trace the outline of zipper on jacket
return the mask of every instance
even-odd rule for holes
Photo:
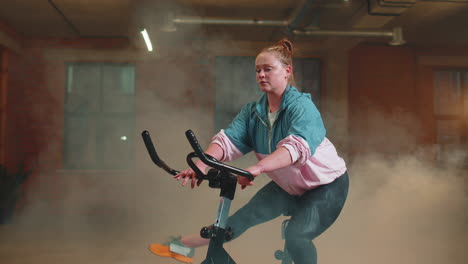
[[[267,125],[264,121],[259,115],[256,110],[255,113],[256,115],[265,127],[268,128],[268,150],[270,155],[272,153],[271,149],[272,135],[272,130],[274,125],[278,119],[280,112],[282,112],[284,108],[280,108],[277,113],[277,117],[273,123],[274,124]]]
[[[271,149],[272,133],[273,127],[274,125],[277,121],[280,115],[280,114],[284,109],[285,108],[280,108],[277,112],[276,117],[274,121],[271,125],[269,131],[269,150],[270,154],[272,153]]]
[[[269,153],[270,154],[272,153],[271,149],[272,133],[272,125],[269,129],[268,141],[268,145]]]
[[[261,122],[268,130],[268,146],[269,154],[271,154],[271,148],[272,132],[272,126],[266,124],[262,118],[261,118],[257,112],[256,110],[255,113],[258,118]]]

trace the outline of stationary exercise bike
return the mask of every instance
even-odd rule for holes
[[[187,130],[185,134],[194,152],[189,153],[186,158],[188,165],[194,170],[199,180],[208,180],[210,188],[219,188],[221,197],[216,219],[214,224],[210,226],[201,228],[200,236],[210,240],[206,258],[201,264],[235,264],[234,260],[230,256],[223,247],[223,243],[232,239],[232,231],[227,225],[227,221],[231,203],[234,198],[237,182],[237,175],[245,177],[251,181],[255,178],[252,174],[246,171],[223,163],[211,156],[203,152],[194,134],[191,130]],[[176,176],[180,172],[173,169],[160,159],[156,151],[149,133],[147,130],[142,132],[142,137],[149,154],[152,160],[156,165],[172,175]],[[285,247],[283,251],[279,250],[275,252],[276,259],[282,260],[281,264],[291,264],[292,261]],[[196,166],[193,159],[197,158],[212,168],[205,174]],[[289,220],[284,220],[282,227],[282,236],[284,240],[284,231]]]

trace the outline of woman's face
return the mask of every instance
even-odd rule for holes
[[[271,92],[275,93],[282,94],[288,83],[289,76],[291,71],[291,66],[282,64],[273,53],[269,52],[263,52],[258,55],[256,59],[256,78],[260,88],[264,92]]]

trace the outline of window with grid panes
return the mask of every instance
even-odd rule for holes
[[[460,155],[459,151],[468,149],[468,70],[449,69],[445,70],[438,70],[434,72],[434,115],[436,123],[436,132],[437,158],[439,162],[443,163],[448,160],[457,159],[456,155]]]
[[[64,151],[64,168],[69,169],[127,169],[133,166],[134,160],[135,96],[135,67],[129,64],[90,63],[68,63],[66,67],[65,106]]]

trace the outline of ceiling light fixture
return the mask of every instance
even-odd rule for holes
[[[151,41],[147,32],[146,29],[142,29],[144,30],[141,30],[141,33],[145,41],[148,51],[150,51],[150,53],[153,49]]]

